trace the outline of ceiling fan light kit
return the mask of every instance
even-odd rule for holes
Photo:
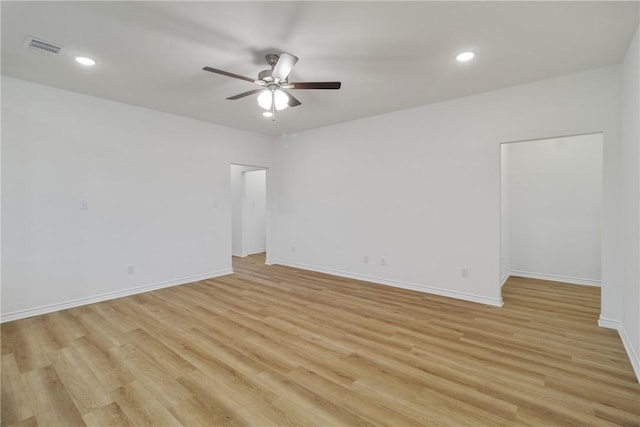
[[[271,86],[261,92],[257,99],[259,106],[266,110],[263,114],[264,117],[270,118],[275,122],[275,111],[280,111],[288,107],[289,100],[289,96],[283,91],[274,87],[274,85],[269,85]]]
[[[296,56],[287,53],[283,53],[279,55],[273,54],[266,54],[266,60],[272,69],[259,71],[258,80],[209,67],[204,67],[203,70],[230,77],[251,82],[263,87],[238,94],[227,98],[229,100],[236,100],[254,94],[259,93],[257,100],[259,106],[264,109],[263,116],[268,117],[275,121],[275,112],[282,110],[288,107],[295,107],[301,105],[301,102],[283,89],[340,89],[342,82],[307,82],[289,83],[287,79],[298,59]]]
[[[279,89],[268,88],[261,92],[257,99],[258,103],[262,108],[266,110],[271,110],[273,106],[278,111],[288,108],[289,98],[285,92]]]

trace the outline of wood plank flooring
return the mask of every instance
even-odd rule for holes
[[[82,426],[148,425],[161,426],[358,426],[377,425],[400,426],[458,425],[475,426],[640,426],[640,389],[617,332],[597,327],[600,301],[599,289],[512,277],[504,287],[504,308],[497,308],[279,266],[264,266],[264,256],[258,255],[234,260],[236,274],[2,324],[2,378],[1,425],[6,426]]]

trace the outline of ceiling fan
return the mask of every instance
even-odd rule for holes
[[[340,89],[342,82],[288,82],[288,77],[299,58],[286,52],[279,55],[275,54],[266,54],[266,61],[271,67],[271,69],[261,71],[256,79],[251,78],[209,67],[204,67],[203,70],[242,80],[252,82],[262,87],[225,98],[229,100],[235,100],[258,93],[258,104],[265,110],[262,114],[266,117],[270,117],[275,121],[275,111],[290,107],[295,107],[301,105],[300,101],[290,94],[287,90],[294,89]]]

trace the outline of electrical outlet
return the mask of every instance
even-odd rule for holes
[[[81,210],[87,210],[88,208],[88,201],[86,200],[81,200],[79,206]]]
[[[370,259],[369,256],[365,255],[364,258],[364,263],[369,263]]]
[[[295,246],[291,246],[291,252],[294,253],[296,252],[296,250]]]
[[[461,277],[467,278],[469,273],[469,271],[468,267],[463,267],[461,270]]]
[[[380,261],[380,265],[383,266],[387,265],[386,264],[386,259],[383,257],[381,257]]]
[[[135,267],[133,265],[129,265],[127,268],[127,273],[130,274],[134,274],[135,272]]]

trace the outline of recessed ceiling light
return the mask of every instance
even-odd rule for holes
[[[90,58],[86,57],[79,56],[74,59],[79,63],[86,66],[91,66],[96,64],[96,61]]]
[[[461,53],[456,56],[456,60],[460,62],[465,62],[469,61],[474,58],[475,54],[474,53],[470,51],[466,51]]]

